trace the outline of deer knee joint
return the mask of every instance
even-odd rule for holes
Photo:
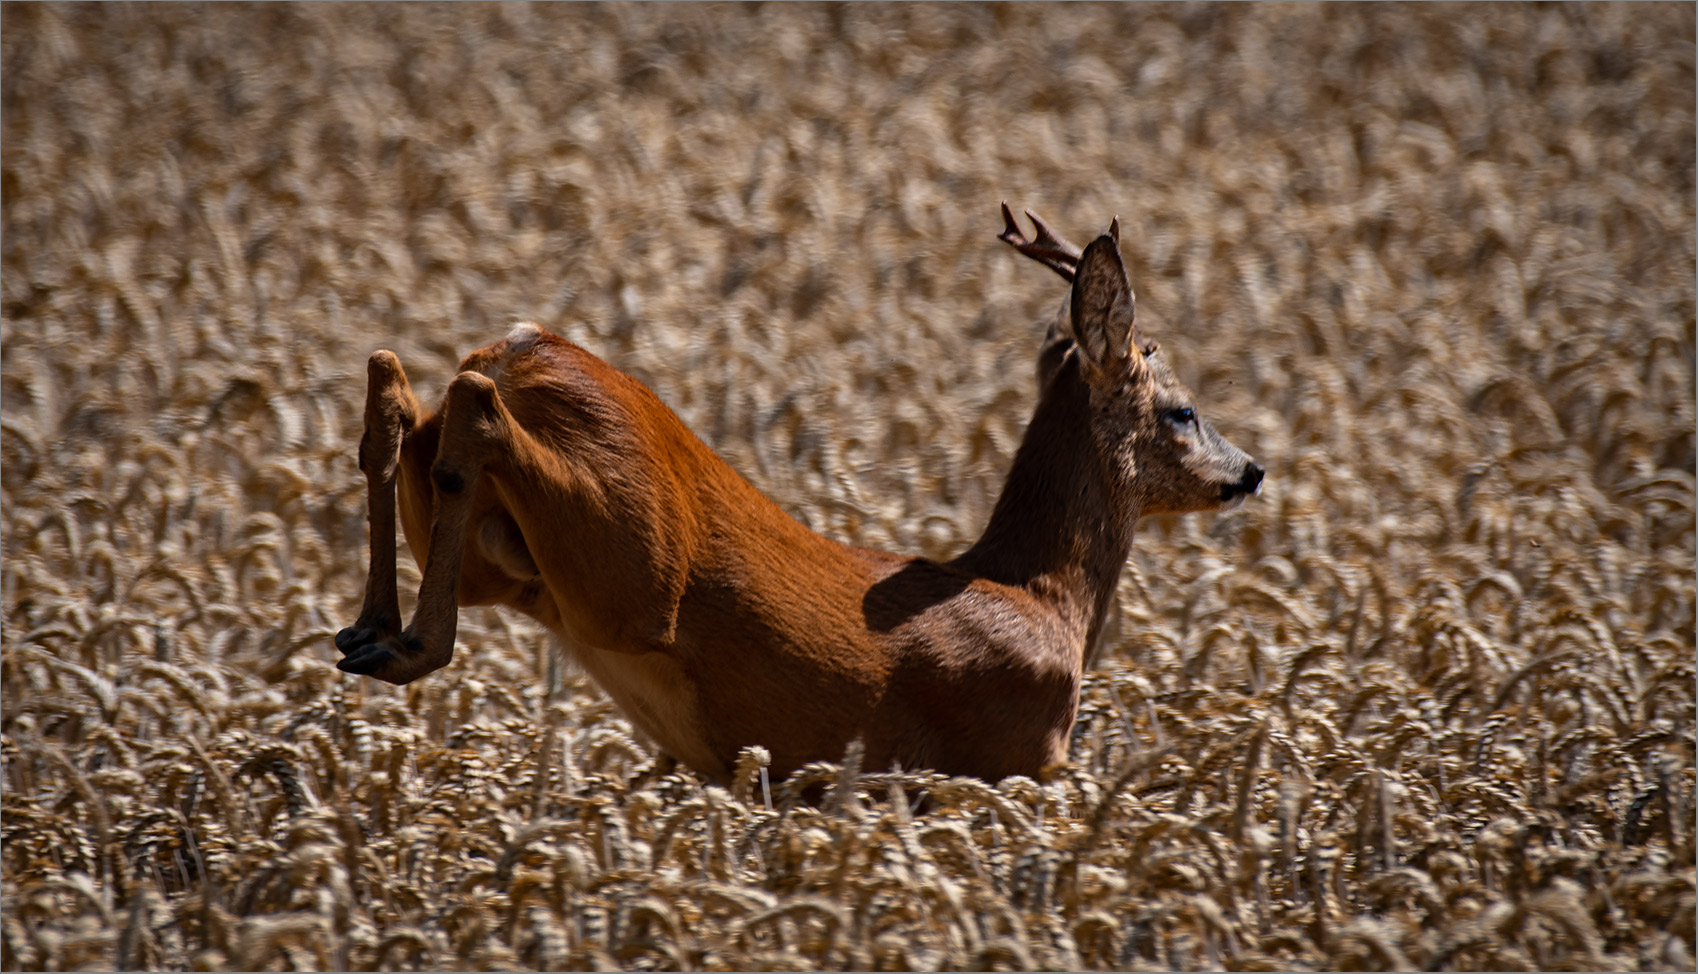
[[[407,378],[398,358],[390,351],[380,350],[373,353],[368,360],[368,376],[367,421],[380,417],[388,424],[399,424],[404,430],[410,429],[414,422],[416,407]]]
[[[452,455],[480,463],[485,462],[506,447],[511,419],[502,402],[494,381],[481,373],[461,372],[449,385],[446,397],[444,444],[445,457],[452,449]]]
[[[368,359],[368,380],[373,387],[381,387],[391,385],[404,380],[404,372],[398,358],[392,351],[381,349],[372,353]]]
[[[416,425],[419,407],[397,357],[387,350],[378,350],[368,360],[368,382],[364,421],[365,427],[359,450],[360,469],[372,475],[385,476],[392,473],[402,441]]]
[[[456,495],[468,489],[486,464],[497,457],[506,444],[506,432],[510,419],[502,404],[494,382],[482,373],[461,372],[449,385],[445,399],[443,432],[438,454],[430,473],[433,484],[443,495]]]
[[[447,402],[450,415],[457,413],[468,419],[486,416],[499,410],[499,396],[495,382],[481,373],[468,371],[457,374],[447,389]]]

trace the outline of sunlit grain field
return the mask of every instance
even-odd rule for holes
[[[1692,6],[813,7],[5,6],[3,18],[3,624],[3,912],[0,959],[6,969],[987,969],[1692,969],[1694,949],[1694,18]],[[462,354],[532,319],[646,381],[707,443],[799,520],[837,539],[941,558],[960,552],[984,524],[1035,398],[1034,355],[1065,285],[996,240],[1004,198],[1086,241],[1118,214],[1141,321],[1217,425],[1268,468],[1264,493],[1233,512],[1143,522],[1099,667],[1087,677],[1069,764],[1042,781],[983,782],[830,763],[763,790],[752,752],[730,790],[649,772],[654,752],[532,624],[489,608],[464,611],[453,665],[402,690],[339,673],[330,635],[355,617],[365,577],[365,485],[355,463],[367,354],[394,348],[423,395],[438,394]],[[403,549],[402,589],[420,577]]]

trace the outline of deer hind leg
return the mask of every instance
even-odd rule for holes
[[[339,632],[336,643],[346,657],[336,665],[344,671],[368,675],[400,686],[446,665],[451,660],[457,627],[457,598],[465,543],[478,479],[485,465],[508,448],[514,426],[492,380],[478,373],[462,372],[451,383],[443,402],[439,447],[430,472],[435,497],[427,559],[413,620],[403,632],[371,626]],[[389,605],[394,605],[394,465],[392,461],[386,492],[388,547],[387,577]],[[378,488],[373,480],[373,579],[378,579]]]

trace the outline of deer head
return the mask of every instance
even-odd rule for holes
[[[1075,359],[1089,396],[1092,432],[1102,456],[1108,461],[1111,492],[1129,499],[1134,516],[1191,512],[1233,506],[1260,489],[1264,469],[1226,439],[1198,412],[1195,396],[1173,374],[1159,354],[1159,346],[1140,335],[1136,324],[1135,301],[1118,247],[1118,220],[1081,251],[1057,235],[1035,215],[1027,213],[1036,228],[1036,239],[1026,239],[1004,203],[1005,230],[1000,236],[1023,254],[1051,268],[1072,284],[1069,297],[1053,322],[1039,358],[1039,384],[1046,389],[1070,359]]]

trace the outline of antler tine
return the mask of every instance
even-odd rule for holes
[[[1021,253],[1052,269],[1070,283],[1074,280],[1076,267],[1082,251],[1055,233],[1039,218],[1028,209],[1025,214],[1035,227],[1036,240],[1029,240],[1020,229],[1005,200],[1000,206],[1005,222],[1005,230],[997,237],[1013,246]]]
[[[1081,253],[1080,249],[1070,244],[1053,231],[1043,220],[1030,210],[1025,210],[1025,215],[1033,223],[1038,235],[1037,243],[1056,247],[1063,250],[1070,251],[1077,257]]]
[[[1005,228],[998,238],[1013,244],[1016,240],[1024,241],[1023,234],[1014,218],[1007,202],[1003,200],[1000,204],[1001,213],[1005,222]]]

